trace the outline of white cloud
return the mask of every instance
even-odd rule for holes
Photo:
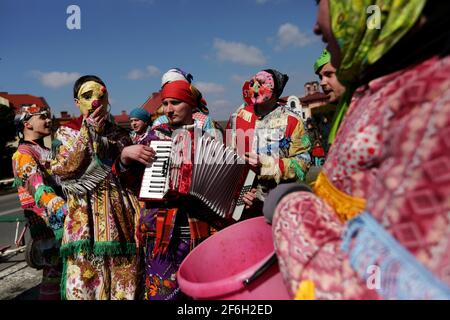
[[[276,50],[281,50],[291,46],[296,47],[303,47],[308,45],[316,40],[316,38],[308,36],[304,33],[296,26],[290,23],[285,23],[279,27],[277,35],[277,43]]]
[[[32,73],[39,81],[43,85],[55,89],[74,83],[81,75],[80,73],[76,72],[61,72],[57,71],[49,72],[43,72],[34,70]]]
[[[232,113],[236,110],[239,105],[238,103],[233,103],[227,100],[217,100],[210,102],[208,100],[208,107],[214,120],[221,121],[227,121]]]
[[[270,1],[271,0],[256,0],[256,4],[260,5],[263,4],[264,4]]]
[[[220,39],[214,39],[214,48],[217,52],[216,51],[216,56],[219,61],[228,61],[239,64],[251,66],[257,66],[266,64],[267,60],[261,50],[256,47],[248,45],[243,43],[235,42],[230,42]]]
[[[148,65],[144,70],[138,69],[133,69],[128,73],[127,78],[127,79],[132,80],[141,80],[148,77],[156,77],[160,75],[161,74],[160,70],[156,66],[150,65]]]
[[[144,78],[145,77],[145,73],[142,71],[138,69],[133,69],[128,73],[127,78],[130,80],[139,80]]]
[[[228,101],[226,100],[216,100],[212,102],[211,105],[214,108],[221,108],[219,109],[230,107],[233,105]]]
[[[222,85],[214,83],[202,82],[199,82],[195,83],[195,85],[204,95],[209,94],[214,94],[221,93],[225,92],[225,87]]]
[[[246,81],[247,81],[249,77],[247,77],[239,75],[238,75],[235,74],[231,76],[231,80],[236,83],[241,84],[242,84]]]
[[[146,68],[147,71],[150,76],[157,76],[161,74],[161,71],[157,67],[152,65],[148,65]]]

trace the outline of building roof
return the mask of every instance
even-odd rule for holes
[[[151,114],[153,114],[158,110],[162,103],[161,94],[160,92],[154,92],[147,100],[143,105],[142,108],[143,108],[148,112]]]
[[[313,102],[318,102],[322,101],[326,102],[329,99],[327,95],[321,92],[316,92],[314,93],[303,97],[299,97],[301,103],[304,104],[309,104]]]
[[[23,105],[36,104],[38,107],[49,106],[45,99],[45,98],[32,95],[28,94],[10,94],[7,92],[0,92],[0,97],[2,97],[8,100],[11,108],[13,108],[16,113],[19,111],[22,106]]]
[[[117,124],[122,124],[129,123],[129,116],[126,111],[121,111],[123,112],[119,115],[113,115],[114,119]]]

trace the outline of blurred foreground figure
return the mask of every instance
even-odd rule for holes
[[[288,192],[269,200],[278,203],[273,219],[273,232],[281,269],[292,296],[303,299],[449,299],[450,235],[450,146],[448,140],[450,124],[450,86],[449,29],[445,27],[450,8],[447,2],[417,0],[409,1],[374,1],[382,8],[381,29],[367,27],[365,10],[373,1],[320,0],[316,30],[328,44],[332,64],[337,67],[337,77],[347,88],[346,98],[339,105],[341,124],[333,127],[339,128],[322,171],[314,187],[314,193],[301,191]]]

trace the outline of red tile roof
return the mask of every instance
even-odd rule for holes
[[[0,96],[8,100],[9,100],[10,106],[10,107],[14,109],[16,113],[19,111],[22,105],[35,104],[39,107],[48,106],[48,104],[45,99],[46,98],[40,97],[39,97],[27,94],[10,94],[7,92],[0,92]]]
[[[285,96],[287,97],[281,97],[280,96],[279,101],[282,105],[286,105],[289,97]]]
[[[305,104],[317,101],[319,102],[322,101],[326,102],[329,99],[327,95],[321,92],[317,92],[312,94],[299,98],[301,103],[304,104]]]
[[[152,94],[143,105],[142,108],[143,108],[151,114],[153,114],[158,110],[162,103],[161,94],[160,92],[154,92],[156,93],[152,93]]]
[[[125,112],[127,111],[121,111],[123,112],[119,115],[115,115],[113,116],[116,123],[119,124],[124,123],[128,123],[129,121],[129,115]]]

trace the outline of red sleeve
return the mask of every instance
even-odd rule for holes
[[[121,183],[125,186],[133,188],[137,188],[141,185],[144,168],[142,165],[138,164],[132,166],[126,169],[120,165],[120,156],[114,162],[112,166],[112,173],[120,179]]]

